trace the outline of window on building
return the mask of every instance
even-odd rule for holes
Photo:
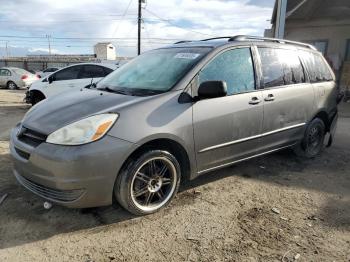
[[[300,61],[297,53],[293,50],[281,49],[269,48],[261,47],[263,48],[258,48],[261,60],[262,66],[263,76],[263,80],[265,88],[279,86],[302,83],[305,82],[305,77],[303,68]]]
[[[312,41],[303,41],[312,45],[325,56],[327,53],[328,44],[328,40],[316,40]]]
[[[227,94],[229,95],[247,92],[255,89],[255,81],[253,65],[250,48],[238,48],[236,49],[230,50],[220,54],[214,58],[211,62],[204,67],[199,74],[199,82],[201,83],[207,81],[215,80],[220,81],[225,81],[227,85]]]

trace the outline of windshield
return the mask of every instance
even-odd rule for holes
[[[137,57],[117,70],[107,76],[98,83],[98,89],[104,89],[113,92],[129,94],[138,94],[136,93],[152,94],[165,92],[169,90],[206,54],[210,51],[210,48],[196,48],[176,48],[160,49],[147,52]]]

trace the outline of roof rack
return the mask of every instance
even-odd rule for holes
[[[298,45],[304,47],[309,48],[313,50],[317,50],[313,45],[305,43],[294,41],[284,39],[272,38],[261,37],[257,36],[241,35],[237,35],[235,36],[231,36],[217,37],[199,40],[197,41],[206,41],[224,39],[228,39],[228,42],[235,41],[247,41],[254,40],[268,42],[272,42],[284,44],[289,44]],[[173,44],[175,44],[192,42],[194,41],[187,40],[183,40],[185,41],[180,41]]]
[[[301,46],[312,49],[313,50],[317,50],[315,47],[309,44],[304,43],[295,41],[288,40],[275,38],[270,38],[254,36],[242,35],[238,35],[230,38],[228,41],[244,41],[255,40],[269,42],[283,43],[288,44],[292,44]]]
[[[231,36],[226,36],[222,37],[216,37],[210,38],[199,40],[200,41],[209,41],[213,40],[226,39],[226,38],[230,39],[233,37]]]

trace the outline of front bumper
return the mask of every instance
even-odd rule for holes
[[[17,136],[18,128],[14,128],[11,133],[10,149],[14,162],[14,174],[19,182],[29,190],[43,198],[55,203],[69,207],[80,208],[92,207],[108,205],[112,204],[114,182],[121,167],[124,162],[137,145],[108,135],[98,141],[89,144],[78,146],[64,146],[49,144],[44,142],[38,145],[30,145],[20,140]]]
[[[33,100],[32,102],[32,95],[30,94],[32,94],[28,89],[25,94],[25,96],[24,101],[28,104],[32,104]]]

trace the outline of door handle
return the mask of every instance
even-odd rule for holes
[[[252,97],[250,101],[249,100],[249,104],[254,105],[258,104],[262,101],[257,97]]]
[[[263,100],[268,101],[274,101],[275,99],[274,95],[272,94],[268,94],[268,96]]]

